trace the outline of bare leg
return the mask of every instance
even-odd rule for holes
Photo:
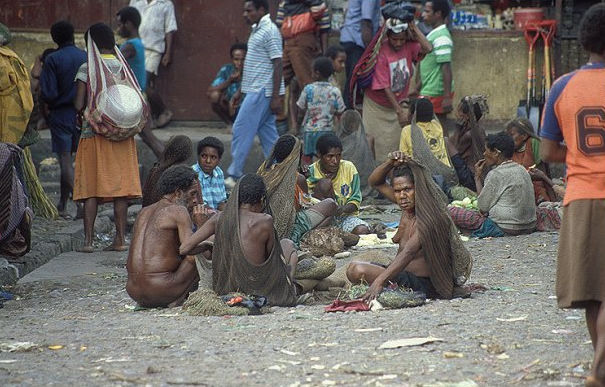
[[[596,350],[597,340],[597,320],[599,312],[600,303],[596,302],[590,302],[587,306],[585,310],[587,327],[590,335],[593,347],[593,350]]]
[[[293,280],[295,275],[296,268],[298,261],[298,256],[296,252],[296,248],[294,244],[291,240],[287,239],[281,239],[280,244],[282,249],[282,253],[285,258],[285,261],[288,266],[291,280]]]
[[[213,91],[208,93],[208,97],[213,111],[222,121],[229,125],[233,125],[233,120],[230,114],[229,109],[229,103],[223,97],[223,93],[217,91]]]
[[[91,253],[93,252],[92,242],[94,233],[94,225],[97,213],[97,198],[87,198],[84,202],[84,215],[83,219],[84,227],[84,231],[85,237],[84,246],[76,251],[80,252]]]
[[[151,127],[151,120],[149,120],[145,126],[139,134],[144,143],[151,149],[154,154],[159,160],[162,155],[166,145],[153,134]]]
[[[358,284],[364,282],[368,284],[372,284],[375,279],[386,269],[383,267],[369,263],[356,261],[353,261],[348,265],[346,273],[348,279],[354,284]]]
[[[374,159],[376,160],[375,142],[375,138],[372,135],[366,134],[366,138],[369,146],[373,155]]]
[[[314,205],[309,208],[319,213],[324,216],[324,219],[317,225],[311,228],[313,229],[316,228],[326,227],[330,225],[333,217],[337,210],[338,206],[334,199],[329,198],[321,201],[321,202]]]
[[[171,120],[172,116],[172,112],[167,109],[157,89],[157,77],[155,74],[147,72],[147,96],[150,107],[152,112],[152,116],[157,120],[155,125],[160,128],[166,125]]]
[[[115,198],[113,203],[114,209],[114,221],[116,228],[116,232],[113,243],[111,245],[104,249],[104,251],[124,251],[128,250],[128,246],[125,243],[125,233],[127,217],[128,199],[121,197],[123,198]]]
[[[592,377],[601,385],[605,385],[605,303],[598,303],[598,313],[595,326],[596,328],[596,341],[594,358],[592,366]]]
[[[293,78],[290,83],[290,90],[289,97],[288,112],[289,126],[291,130],[298,127],[299,122],[298,121],[298,111],[299,109],[296,103],[297,102],[301,92],[301,89],[296,78]]]
[[[73,190],[74,178],[74,171],[72,163],[72,157],[70,152],[62,152],[58,154],[59,159],[60,173],[60,199],[57,208],[61,216],[66,215],[66,209],[67,203]]]

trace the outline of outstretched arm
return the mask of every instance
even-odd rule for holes
[[[417,230],[415,229],[402,250],[397,255],[392,263],[374,280],[366,293],[363,297],[364,300],[368,302],[378,297],[387,281],[393,278],[407,267],[411,261],[417,257],[421,247],[419,236]]]
[[[184,255],[194,255],[199,253],[204,250],[198,245],[202,242],[206,240],[211,236],[215,234],[216,226],[218,220],[221,214],[216,214],[203,224],[195,233],[191,234],[191,230],[189,236],[181,240],[181,244],[179,250],[179,254]],[[189,220],[189,231],[191,229],[191,223]]]

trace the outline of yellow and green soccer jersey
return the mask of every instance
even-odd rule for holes
[[[359,175],[355,166],[352,162],[341,159],[339,169],[334,179],[332,179],[332,184],[338,205],[344,205],[352,203],[359,209],[362,198]],[[317,161],[309,166],[309,176],[307,180],[309,190],[312,192],[316,184],[319,180],[327,178],[322,172],[319,166],[319,161]],[[359,211],[356,211],[350,215],[357,215]]]

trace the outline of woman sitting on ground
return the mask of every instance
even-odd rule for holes
[[[454,207],[449,208],[450,215],[459,228],[474,231],[473,236],[481,237],[528,234],[534,231],[536,227],[536,208],[530,175],[523,167],[512,160],[514,149],[513,139],[505,133],[500,133],[493,135],[488,135],[483,159],[475,164],[475,182],[479,196],[477,200],[480,212]],[[492,168],[484,180],[482,177],[484,169]]]

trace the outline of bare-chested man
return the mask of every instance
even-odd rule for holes
[[[433,201],[435,205],[431,206],[424,205],[425,210],[430,207],[433,214],[428,223],[426,213],[422,221],[424,225],[422,235],[417,209],[416,185],[413,171],[405,163],[411,162],[401,151],[389,153],[389,159],[374,170],[369,179],[369,183],[387,198],[398,204],[402,211],[399,228],[393,240],[399,247],[397,255],[392,263],[386,267],[370,263],[352,262],[347,269],[347,276],[352,283],[368,282],[371,286],[363,297],[367,302],[377,297],[389,281],[425,293],[427,297],[452,298],[454,294],[454,261],[456,252],[445,250],[454,244],[451,239],[439,247],[440,238],[456,238],[450,234],[450,220],[444,210],[437,205],[437,198],[431,197],[425,198],[425,204],[429,201]],[[462,246],[459,251],[461,258],[470,260],[470,256]],[[430,246],[423,247],[423,243],[432,237],[436,238]],[[391,185],[386,184],[386,177],[393,170]],[[423,181],[425,187],[428,181]]]
[[[183,242],[180,248],[181,254],[189,254],[198,252],[198,244],[215,234],[213,254],[213,290],[219,294],[240,291],[249,294],[265,295],[271,305],[293,305],[296,301],[293,278],[298,258],[292,241],[283,238],[278,244],[272,216],[264,213],[266,202],[266,188],[263,179],[254,173],[242,177],[232,192],[223,212],[207,221],[191,238]]]
[[[158,192],[162,195],[162,200],[142,209],[135,222],[133,239],[131,245],[127,264],[128,278],[126,289],[129,295],[143,307],[171,307],[181,305],[187,297],[197,286],[199,279],[194,257],[179,255],[179,246],[190,239],[192,235],[191,210],[196,225],[201,226],[204,219],[203,211],[198,207],[199,187],[197,183],[197,175],[189,166],[178,165],[165,170],[157,183]]]

